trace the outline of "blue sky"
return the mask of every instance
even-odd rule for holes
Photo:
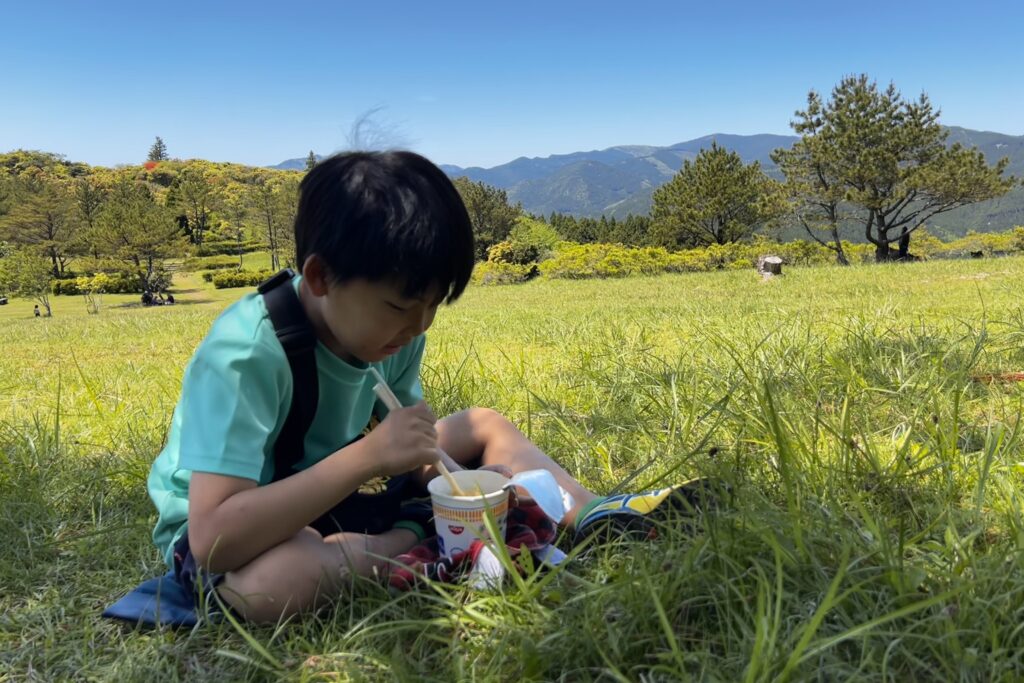
[[[521,156],[541,156],[627,144],[667,145],[712,133],[789,133],[789,120],[811,88],[827,93],[845,75],[864,72],[884,84],[892,80],[907,97],[926,91],[941,111],[943,124],[1024,135],[1024,3],[1014,0],[995,2],[729,2],[432,2],[361,0],[357,2],[66,2],[2,0],[3,48],[0,52],[0,152],[18,148],[43,149],[93,164],[140,163],[157,134],[164,139],[172,156],[268,165],[315,150],[322,155],[351,147],[353,123],[373,111],[363,139],[371,145],[409,147],[443,164],[494,166]]]

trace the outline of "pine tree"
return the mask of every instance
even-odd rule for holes
[[[674,248],[724,244],[749,238],[757,228],[773,220],[783,209],[778,183],[765,176],[757,160],[746,166],[737,152],[727,150],[712,142],[711,148],[702,149],[694,161],[686,160],[676,176],[653,193],[651,239],[656,245]]]
[[[838,253],[841,226],[851,224],[876,248],[876,261],[909,258],[910,235],[934,216],[970,204],[1002,196],[1016,183],[1013,177],[1003,177],[1008,158],[989,166],[982,152],[956,144],[946,147],[948,132],[938,122],[939,115],[925,93],[915,100],[905,100],[892,84],[883,91],[865,75],[844,77],[827,102],[815,91],[809,92],[807,110],[797,112],[793,128],[802,137],[791,150],[777,150],[772,157],[787,177],[791,197],[797,204],[797,216],[816,240],[815,231],[826,231]]]
[[[318,161],[317,157],[311,149],[306,159],[305,170],[308,172],[316,165]]]
[[[164,161],[168,159],[167,149],[165,144],[161,138],[157,136],[149,151],[147,160],[155,162]]]

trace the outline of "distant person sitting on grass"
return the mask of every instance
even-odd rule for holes
[[[302,181],[295,225],[296,255],[302,274],[282,277],[275,288],[243,297],[220,315],[187,367],[166,444],[152,466],[147,487],[159,513],[153,540],[187,592],[214,589],[229,607],[248,620],[267,621],[310,610],[336,597],[354,575],[387,574],[389,560],[424,540],[429,517],[403,517],[401,502],[423,493],[441,447],[451,470],[480,465],[510,473],[542,468],[550,471],[576,502],[564,519],[579,540],[610,526],[634,528],[681,503],[681,488],[602,499],[584,488],[501,415],[487,408],[472,408],[438,420],[424,402],[419,377],[425,337],[440,304],[458,299],[468,282],[474,262],[473,234],[466,209],[448,177],[427,159],[409,152],[342,154],[318,163]],[[296,374],[275,331],[267,302],[270,290],[291,297],[300,318],[289,329],[299,331],[307,320],[317,385],[298,388],[319,396],[318,411],[300,435],[301,449],[278,449],[288,431]],[[383,374],[404,407],[388,412],[375,397],[371,364]]]
[[[34,307],[34,317],[41,317],[41,312],[38,304],[37,303]]]

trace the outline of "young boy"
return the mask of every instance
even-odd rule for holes
[[[304,436],[301,453],[290,453],[294,471],[275,467],[275,451],[291,407],[296,382],[262,295],[250,294],[223,311],[187,367],[166,445],[152,466],[147,488],[160,514],[153,539],[186,590],[214,589],[234,611],[252,621],[269,621],[314,608],[337,594],[353,574],[368,575],[424,538],[423,525],[402,516],[401,501],[423,492],[441,448],[452,471],[475,463],[512,473],[539,468],[550,470],[577,503],[564,519],[581,536],[603,519],[631,523],[673,496],[674,490],[602,499],[584,488],[495,411],[475,407],[438,421],[423,401],[418,375],[426,337],[440,303],[457,300],[470,278],[474,254],[471,224],[459,194],[443,172],[423,157],[407,152],[339,154],[320,163],[303,179],[295,224],[296,256],[302,274],[281,286],[292,287],[315,334],[316,413]],[[370,364],[380,369],[404,407],[389,413],[376,399]]]

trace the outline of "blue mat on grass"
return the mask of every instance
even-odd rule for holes
[[[123,620],[138,625],[191,627],[197,625],[199,617],[193,596],[189,595],[174,578],[174,574],[172,570],[165,575],[147,580],[105,610],[101,615],[108,618]]]

